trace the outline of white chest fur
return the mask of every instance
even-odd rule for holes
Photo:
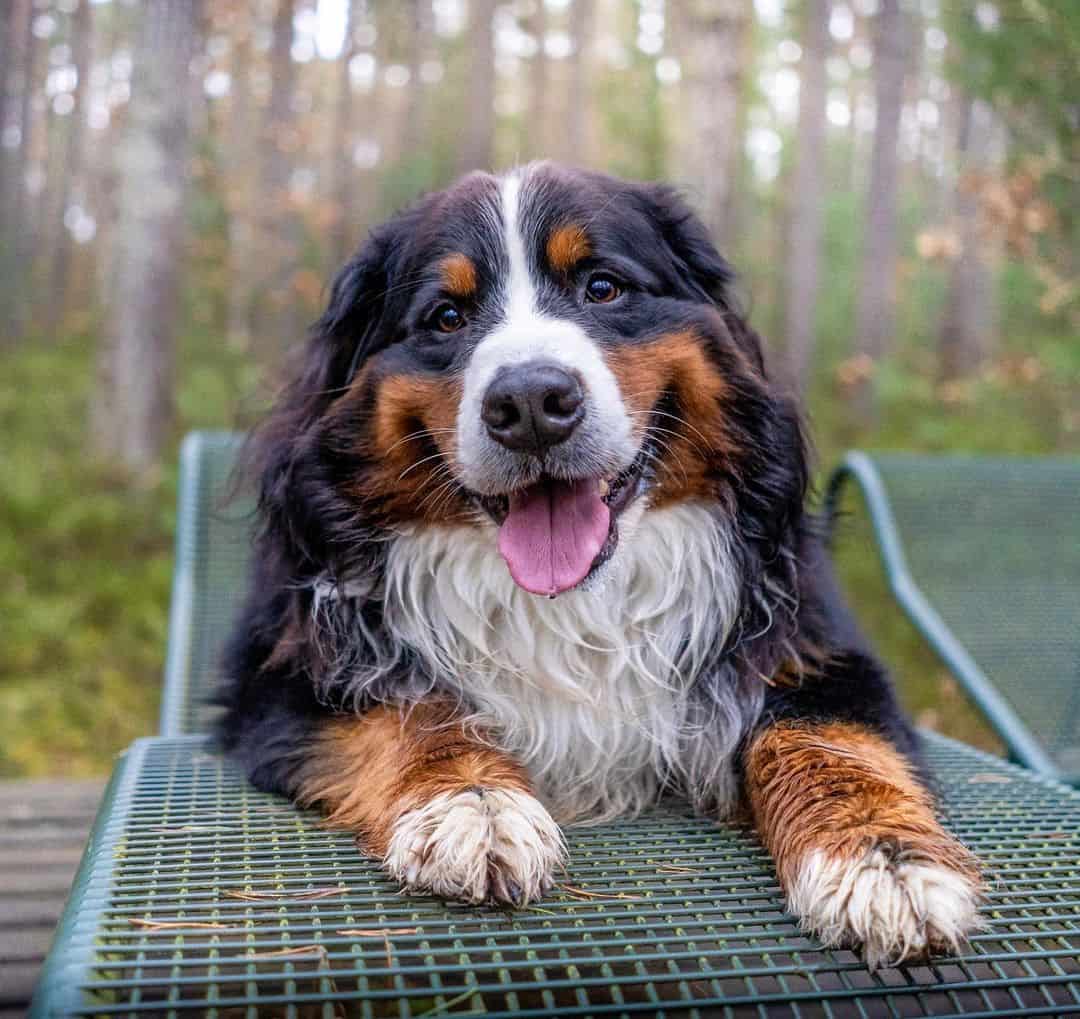
[[[730,758],[748,720],[760,710],[760,697],[736,689],[716,691],[704,706],[700,697],[688,697],[688,680],[714,655],[736,616],[739,592],[725,531],[704,506],[686,505],[646,513],[635,526],[628,518],[618,553],[595,588],[574,590],[549,601],[517,588],[497,552],[493,533],[474,528],[427,528],[395,539],[389,552],[384,592],[386,623],[396,640],[413,647],[444,686],[455,687],[485,726],[528,767],[540,794],[558,819],[596,821],[641,809],[653,800],[665,779],[675,780],[697,796],[727,803],[732,796]],[[704,781],[714,786],[707,791],[695,788]]]

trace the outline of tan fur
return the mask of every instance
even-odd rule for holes
[[[463,299],[469,299],[475,296],[478,286],[478,276],[475,264],[469,257],[461,253],[452,253],[441,260],[439,265],[441,277],[444,289],[453,296]]]
[[[398,522],[428,520],[443,523],[464,521],[470,509],[456,494],[454,486],[442,487],[451,477],[447,466],[455,460],[455,427],[461,393],[461,382],[455,378],[400,375],[371,379],[365,371],[354,384],[355,399],[362,399],[374,386],[374,411],[369,429],[358,437],[364,453],[374,465],[357,480],[357,495],[388,520]]]
[[[576,224],[565,224],[554,229],[549,236],[546,247],[548,262],[555,271],[561,274],[569,273],[578,263],[589,256],[592,250],[591,244],[583,228]]]
[[[931,796],[913,774],[908,763],[886,740],[870,731],[850,723],[810,724],[786,723],[768,728],[753,741],[746,756],[747,790],[757,829],[776,863],[781,882],[789,890],[800,864],[815,852],[854,861],[876,847],[885,846],[895,853],[949,867],[977,882],[979,869],[973,856],[942,828],[935,816]]]
[[[319,805],[327,812],[329,824],[356,832],[370,852],[381,856],[386,854],[395,823],[409,811],[419,809],[441,794],[464,793],[476,787],[526,792],[531,791],[525,772],[511,757],[487,745],[454,720],[453,710],[443,703],[427,703],[407,709],[377,707],[360,716],[339,717],[327,723],[306,756],[297,799],[304,805]]]
[[[692,332],[677,332],[647,343],[623,346],[609,351],[606,356],[609,366],[616,377],[625,403],[634,417],[634,426],[639,435],[644,433],[654,409],[664,393],[671,390],[677,397],[679,420],[661,416],[657,422],[661,451],[659,460],[653,464],[657,472],[657,481],[649,504],[658,507],[693,498],[706,498],[712,495],[708,478],[711,466],[735,453],[723,414],[729,390],[724,379],[706,355],[698,338]]]

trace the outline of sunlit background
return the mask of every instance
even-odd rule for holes
[[[334,269],[374,223],[418,194],[469,170],[549,157],[634,177],[671,179],[684,189],[739,272],[741,299],[768,343],[774,371],[806,395],[822,469],[848,446],[1043,453],[1080,451],[1080,306],[1077,211],[1080,194],[1080,5],[1073,0],[402,0],[0,0],[0,336],[0,775],[96,773],[133,737],[153,730],[165,639],[177,444],[188,428],[244,428],[266,404],[287,354],[316,313]],[[940,668],[897,621],[868,552],[843,565],[861,612],[885,648],[921,721],[984,743],[988,739]]]

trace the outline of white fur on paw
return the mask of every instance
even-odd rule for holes
[[[539,897],[552,887],[554,870],[565,861],[566,851],[562,833],[545,808],[532,795],[508,789],[480,787],[467,791],[439,794],[421,808],[405,813],[396,821],[385,863],[388,872],[409,891],[430,892],[437,896],[469,902],[498,901],[520,906]]]
[[[894,965],[935,952],[958,952],[970,933],[981,925],[977,912],[981,894],[977,883],[965,873],[923,859],[907,860],[876,847],[860,857],[848,859],[832,857],[820,850],[807,855],[788,894],[789,909],[800,916],[803,928],[818,937],[826,946],[862,944],[866,963],[871,969]]]

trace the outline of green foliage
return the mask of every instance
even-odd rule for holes
[[[1080,93],[1080,5],[1073,0],[1001,0],[993,6],[997,16],[980,19],[971,0],[950,0],[943,6],[944,24],[954,42],[950,73],[973,94],[1014,110],[1016,130],[1027,133],[1040,127],[1053,131],[1065,151],[1077,152],[1077,98]]]
[[[165,608],[170,579],[173,485],[171,476],[137,491],[88,461],[86,433],[86,399],[92,376],[89,339],[79,336],[55,348],[26,348],[4,359],[5,386],[0,392],[0,464],[5,478],[0,498],[0,647],[0,775],[98,774],[130,740],[151,730],[158,696],[166,630]]]

